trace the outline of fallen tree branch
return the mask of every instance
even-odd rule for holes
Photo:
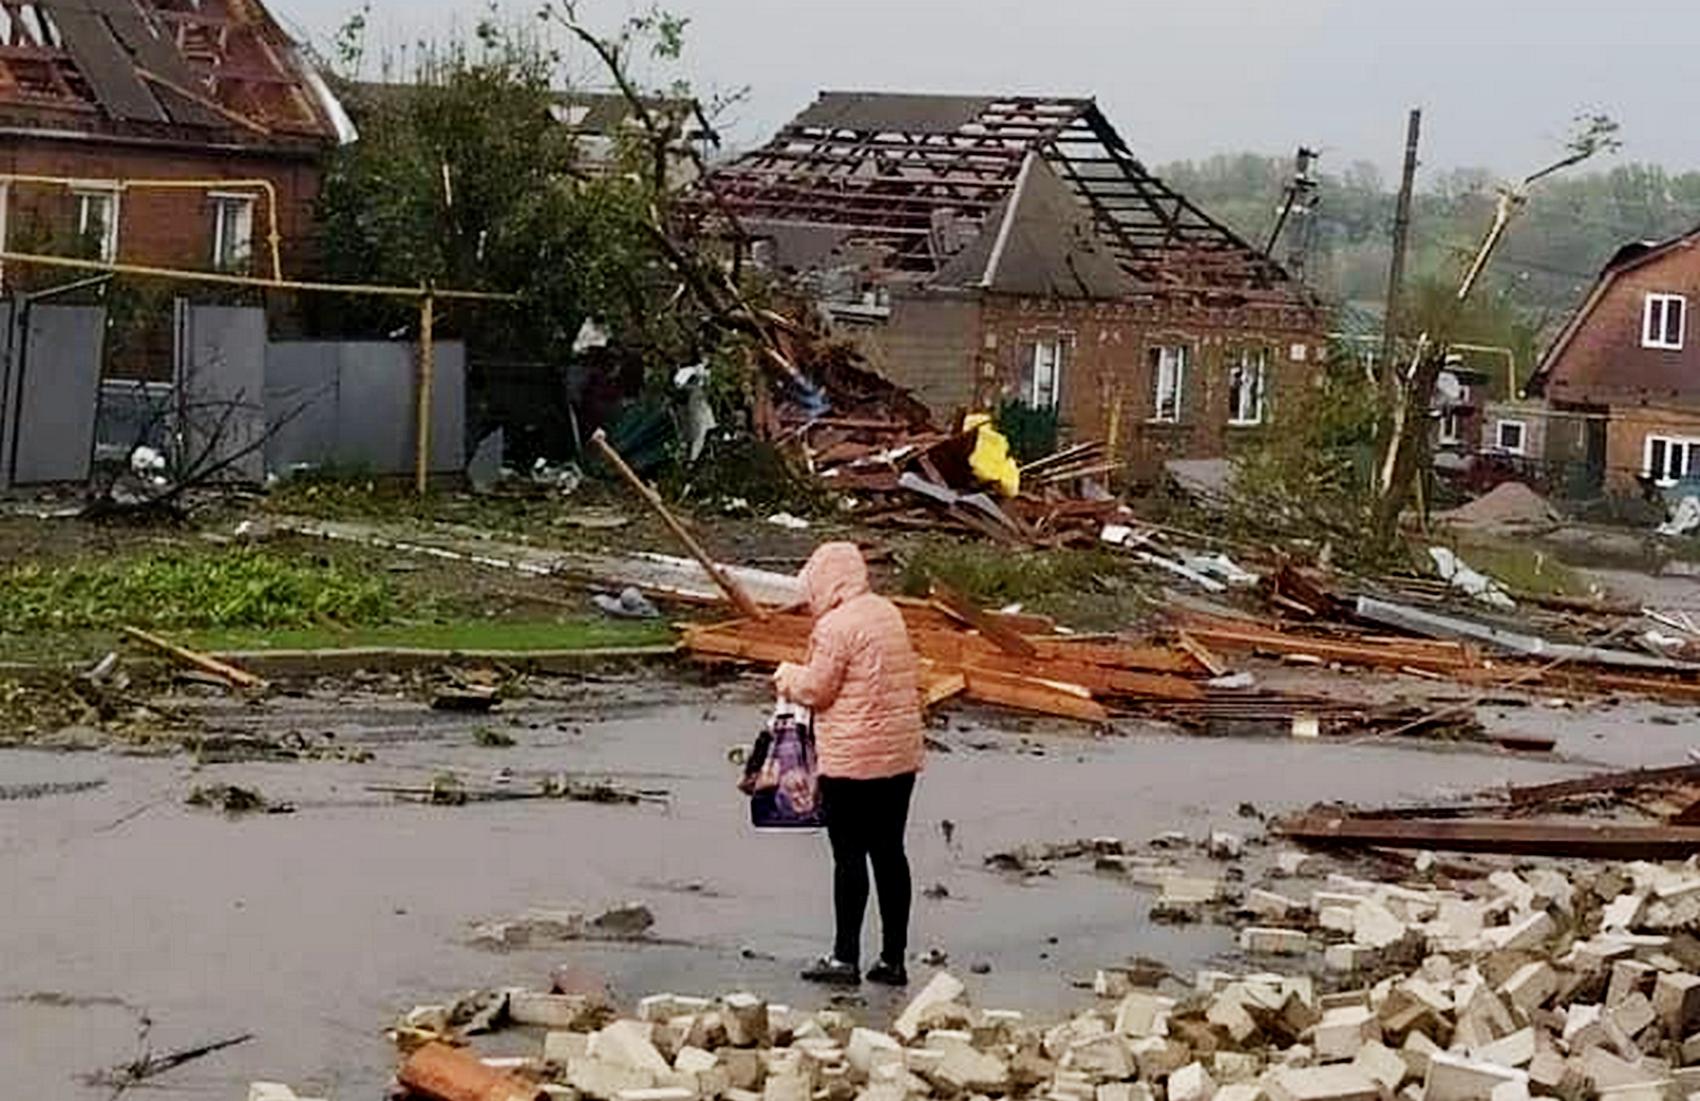
[[[115,1097],[130,1088],[166,1072],[219,1051],[245,1043],[254,1038],[253,1033],[244,1033],[237,1036],[158,1055],[146,1054],[129,1063],[84,1076],[89,1084],[113,1087]]]

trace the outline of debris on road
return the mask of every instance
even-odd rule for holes
[[[216,1053],[248,1042],[254,1038],[251,1032],[161,1054],[145,1053],[128,1063],[82,1076],[82,1080],[86,1085],[113,1090],[114,1097],[178,1067]]]
[[[466,1049],[452,1060],[461,1081],[486,1083],[502,1097],[573,1096],[592,1101],[731,1101],[855,1097],[868,1101],[989,1097],[1054,1101],[1117,1101],[1160,1096],[1175,1101],[1507,1101],[1512,1098],[1597,1096],[1612,1101],[1692,1095],[1700,1077],[1700,955],[1685,931],[1700,913],[1700,874],[1687,866],[1630,864],[1508,866],[1470,883],[1431,878],[1397,883],[1333,874],[1306,899],[1275,897],[1240,928],[1239,943],[1251,970],[1200,970],[1188,984],[1159,965],[1104,968],[1090,985],[1099,1001],[1057,1022],[1040,1022],[1014,1010],[975,1008],[962,981],[937,970],[885,1031],[862,1026],[839,1008],[806,1013],[743,992],[716,998],[661,994],[642,999],[629,1018],[584,1000],[510,991],[508,997],[546,1000],[530,1016],[544,1031],[531,1056],[479,1059]],[[406,1018],[443,1027],[396,1029],[403,1056],[398,1079],[415,1099],[460,1097],[419,1086],[418,1065],[450,1061],[445,1044],[463,1042],[440,1007],[421,1007]],[[1200,900],[1212,892],[1202,884],[1187,889]]]
[[[370,793],[390,795],[399,800],[439,806],[460,806],[472,803],[534,801],[557,801],[613,805],[635,805],[647,802],[665,805],[671,798],[667,789],[648,788],[638,789],[625,787],[606,780],[577,780],[563,774],[545,777],[530,789],[508,786],[489,788],[468,787],[455,773],[445,773],[436,777],[427,785],[371,784],[364,789]]]
[[[185,800],[186,805],[199,808],[218,809],[231,816],[260,812],[271,814],[286,814],[295,812],[293,805],[286,803],[272,803],[256,790],[229,784],[195,786]]]
[[[591,917],[577,909],[534,909],[526,911],[515,918],[482,922],[473,929],[472,943],[478,947],[506,949],[579,941],[640,941],[648,939],[656,920],[653,912],[642,903],[622,903]]]
[[[1366,812],[1334,807],[1320,808],[1278,822],[1275,830],[1295,842],[1321,847],[1364,847],[1628,860],[1680,859],[1700,854],[1700,766],[1683,765],[1599,774],[1571,780],[1485,792],[1464,805],[1438,808],[1400,808]]]

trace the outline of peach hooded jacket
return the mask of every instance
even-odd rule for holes
[[[871,591],[866,564],[854,543],[838,542],[820,545],[799,575],[814,619],[806,664],[783,663],[775,677],[779,695],[813,708],[821,776],[849,779],[877,779],[919,771],[923,756],[923,730],[919,698],[919,664],[900,611],[889,601]]]

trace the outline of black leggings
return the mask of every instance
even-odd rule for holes
[[[910,802],[916,779],[914,772],[887,778],[866,780],[821,777],[820,784],[829,839],[834,859],[834,895],[836,926],[834,958],[859,967],[862,925],[869,895],[869,863],[877,891],[882,935],[882,960],[901,966],[906,954],[912,887],[904,840]]]

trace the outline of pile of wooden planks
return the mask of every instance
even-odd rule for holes
[[[1113,637],[1061,635],[1045,618],[982,611],[940,586],[928,600],[897,600],[924,668],[923,695],[930,704],[959,695],[970,700],[1093,723],[1107,722],[1113,707],[1123,709],[1146,703],[1201,702],[1207,695],[1201,679],[1211,676],[1210,667],[1185,650]],[[764,620],[740,619],[683,628],[685,651],[700,659],[746,661],[764,665],[805,661],[812,621],[806,613],[790,611],[771,614]]]
[[[1410,849],[1631,860],[1681,859],[1700,852],[1700,765],[1689,764],[1599,774],[1545,784],[1488,791],[1464,806],[1399,808],[1365,811],[1320,807],[1277,823],[1276,831],[1291,840],[1319,847]]]
[[[1257,734],[1302,737],[1392,730],[1413,737],[1480,737],[1473,720],[1431,716],[1408,707],[1390,707],[1320,695],[1272,691],[1212,684],[1229,669],[1212,648],[1210,632],[1181,631],[1164,639],[1060,633],[1046,617],[987,612],[942,585],[935,585],[928,599],[897,599],[923,667],[922,701],[929,707],[954,698],[1101,725],[1115,715],[1145,715],[1206,735]],[[777,611],[760,620],[746,618],[682,627],[684,651],[707,662],[747,662],[766,666],[805,661],[812,620],[805,612]]]
[[[1525,687],[1559,694],[1596,697],[1622,692],[1674,703],[1700,703],[1700,675],[1680,664],[1632,670],[1591,662],[1584,651],[1578,656],[1542,661],[1539,657],[1491,655],[1474,642],[1380,634],[1342,625],[1328,627],[1309,625],[1303,631],[1264,622],[1179,611],[1170,616],[1179,630],[1220,652],[1269,656],[1292,661],[1369,668],[1487,687]]]

